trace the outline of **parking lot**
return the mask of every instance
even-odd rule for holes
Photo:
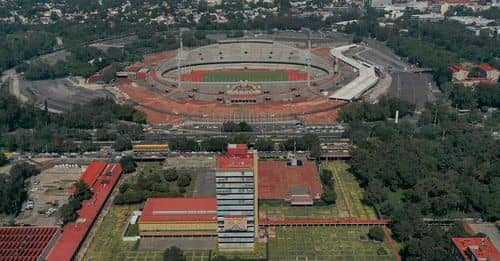
[[[57,224],[59,213],[57,209],[68,201],[69,191],[70,187],[79,179],[83,171],[82,165],[74,164],[60,164],[43,171],[39,175],[29,178],[28,192],[28,200],[24,203],[21,211],[16,219],[16,223],[23,224],[27,224],[41,226],[52,226]]]
[[[193,193],[193,197],[206,197],[215,196],[215,158],[211,156],[176,156],[178,157],[168,159],[164,167],[167,168],[175,168],[179,174],[188,174],[195,178],[195,183]]]

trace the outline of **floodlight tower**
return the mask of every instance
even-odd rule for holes
[[[312,58],[311,49],[311,41],[309,38],[308,43],[308,52],[306,56],[306,58],[308,69],[308,87],[311,87],[311,62]]]
[[[187,53],[184,52],[183,47],[183,40],[182,35],[185,29],[183,28],[182,27],[179,31],[179,36],[180,46],[179,51],[176,58],[177,60],[177,64],[178,82],[178,87],[181,88],[182,86],[182,80],[181,78],[182,74],[181,70],[182,70],[181,64],[182,60],[186,60],[187,58]]]
[[[177,55],[176,59],[177,61],[177,65],[178,87],[181,88],[181,81],[182,83],[181,76],[180,65],[181,61],[181,57],[183,49],[182,32],[181,30],[179,33],[180,48]]]
[[[308,47],[308,49],[306,53],[306,57],[305,57],[308,69],[307,70],[307,83],[308,87],[311,87],[311,62],[312,58],[311,45],[311,29],[307,28],[303,28],[304,31],[307,31]]]

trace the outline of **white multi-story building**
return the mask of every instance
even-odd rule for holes
[[[258,156],[256,151],[248,150],[246,144],[229,144],[227,155],[217,157],[216,162],[216,187],[217,209],[218,243],[218,247],[219,251],[253,251],[255,247],[255,242],[258,229],[258,223],[257,206],[258,202],[257,191],[258,170],[257,166],[258,162]]]

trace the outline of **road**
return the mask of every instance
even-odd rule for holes
[[[15,69],[10,69],[8,70],[3,72],[1,79],[2,84],[3,83],[7,83],[8,84],[9,92],[10,93],[15,96],[18,100],[24,103],[28,101],[28,98],[21,93],[19,85],[19,80],[20,82],[19,76],[16,72]]]

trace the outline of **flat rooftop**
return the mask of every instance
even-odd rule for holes
[[[312,198],[319,198],[323,191],[320,182],[316,165],[310,161],[304,161],[302,166],[289,166],[286,161],[281,161],[267,160],[265,161],[259,161],[259,178],[259,199],[276,199],[291,200],[292,193],[299,190],[303,191],[307,190]]]
[[[216,221],[216,197],[200,197],[198,198],[148,198],[146,202],[141,216],[139,222],[171,222],[194,221],[206,221],[204,222]]]
[[[216,170],[228,170],[226,171],[235,170],[253,170],[254,166],[253,153],[248,151],[246,144],[228,144],[227,154],[222,156],[217,156],[216,161]]]

